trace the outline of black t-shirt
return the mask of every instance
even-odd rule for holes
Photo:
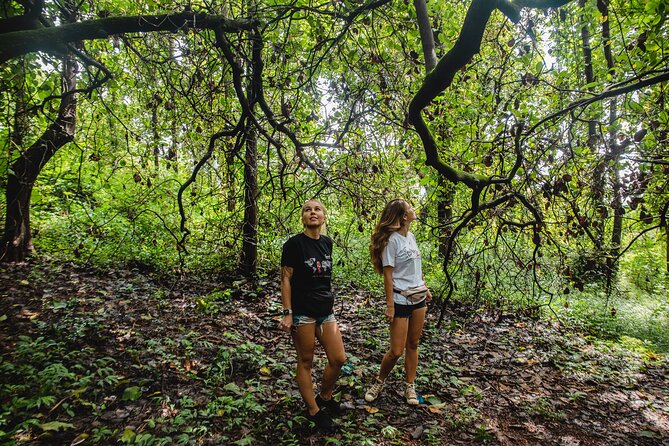
[[[331,291],[332,251],[332,239],[322,234],[318,240],[310,238],[302,232],[286,240],[282,252],[281,265],[294,268],[291,280],[291,302],[293,314],[314,317],[326,316],[332,313],[334,297]]]

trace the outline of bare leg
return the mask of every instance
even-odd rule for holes
[[[328,361],[323,373],[320,395],[324,400],[328,400],[332,398],[332,393],[341,368],[346,360],[346,356],[340,330],[336,322],[327,322],[321,325],[320,329],[316,328],[316,336],[323,347],[325,351]]]
[[[424,323],[427,308],[425,307],[413,311],[408,323],[408,333],[406,338],[405,353],[405,365],[406,383],[412,383],[415,381],[418,362],[418,346]]]
[[[312,371],[315,342],[315,324],[307,324],[296,327],[296,330],[292,334],[293,341],[297,352],[297,360],[296,379],[301,396],[306,404],[310,415],[316,414],[319,410],[315,400],[313,389],[311,370]]]
[[[407,318],[394,318],[390,326],[390,347],[384,356],[380,368],[379,377],[383,382],[385,380],[395,365],[397,361],[403,354],[407,338],[408,325],[409,325]]]

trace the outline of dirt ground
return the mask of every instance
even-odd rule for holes
[[[425,402],[416,408],[407,406],[401,397],[402,365],[396,367],[381,398],[371,406],[361,396],[377,369],[388,342],[381,298],[351,287],[340,287],[335,308],[349,358],[336,391],[343,407],[339,431],[327,435],[310,429],[292,375],[296,356],[286,334],[277,330],[279,304],[276,278],[251,281],[227,277],[199,278],[158,277],[146,271],[124,269],[104,270],[40,261],[16,265],[0,265],[0,353],[5,364],[16,360],[16,346],[20,336],[49,336],[66,343],[71,350],[91,348],[96,357],[113,358],[114,369],[123,379],[104,394],[91,394],[87,404],[76,405],[64,388],[63,400],[72,402],[69,414],[59,407],[36,408],[36,420],[58,420],[73,426],[62,431],[42,432],[36,426],[0,440],[7,444],[120,444],[121,435],[130,429],[136,445],[141,432],[158,444],[160,438],[178,438],[178,433],[189,432],[190,444],[257,444],[428,444],[459,445],[482,444],[505,445],[669,445],[669,367],[666,357],[648,352],[633,352],[562,327],[556,323],[507,315],[460,317],[450,314],[444,326],[435,328],[437,310],[432,307],[421,344],[418,388]],[[236,416],[223,410],[211,415],[204,409],[214,396],[232,406],[243,399],[259,403],[261,409],[244,406]],[[18,414],[0,417],[0,431],[10,432],[21,420]],[[143,396],[126,399],[125,388],[137,382]],[[314,375],[317,381],[325,359],[319,348]],[[5,410],[12,401],[5,388],[0,395]],[[184,396],[188,398],[191,417],[184,419]],[[93,436],[104,428],[113,434]]]

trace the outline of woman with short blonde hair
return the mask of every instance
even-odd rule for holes
[[[279,325],[280,329],[290,332],[297,354],[297,368],[296,379],[300,393],[307,407],[307,418],[319,428],[328,430],[335,426],[331,418],[339,413],[339,405],[332,396],[334,387],[340,371],[346,359],[341,333],[333,312],[334,295],[331,289],[332,257],[333,240],[321,233],[326,221],[326,209],[319,200],[308,200],[302,207],[302,222],[305,230],[287,240],[283,247],[281,262],[281,299],[283,307],[283,316]],[[315,396],[312,381],[312,368],[316,339],[324,347],[328,362],[324,370],[319,394]]]

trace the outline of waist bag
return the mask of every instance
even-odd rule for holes
[[[424,284],[405,290],[400,290],[393,287],[393,291],[403,296],[412,304],[417,303],[423,300],[427,295],[428,291],[428,287]]]

